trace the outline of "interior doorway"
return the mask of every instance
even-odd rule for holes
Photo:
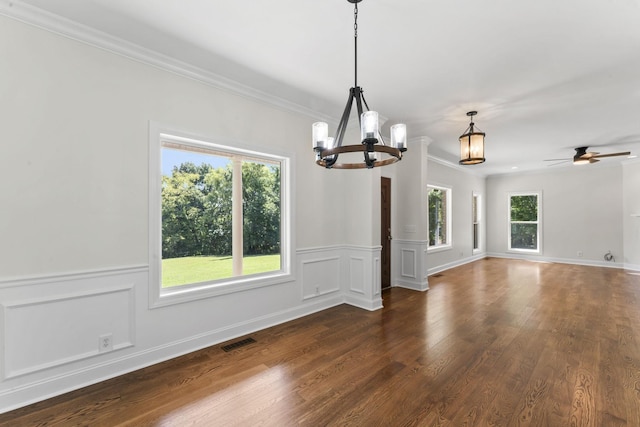
[[[391,242],[392,238],[391,231],[391,179],[386,177],[381,177],[381,244],[382,248],[381,255],[381,289],[391,288]]]

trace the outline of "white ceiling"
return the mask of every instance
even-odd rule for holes
[[[484,175],[548,167],[544,159],[572,157],[577,146],[588,146],[601,153],[624,151],[640,152],[640,0],[537,0],[533,1],[493,0],[364,0],[358,4],[358,84],[363,87],[370,107],[389,119],[388,123],[406,122],[410,136],[431,138],[430,153],[456,163],[458,152],[457,138],[468,126],[467,110],[477,110],[476,126],[486,133],[486,163],[469,167]],[[346,0],[24,0],[29,4],[303,106],[337,119],[341,115],[353,78],[353,5]],[[624,161],[626,157],[604,159],[593,167]]]

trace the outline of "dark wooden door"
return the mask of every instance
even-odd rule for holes
[[[382,248],[381,261],[381,285],[382,289],[389,288],[391,285],[391,223],[391,178],[381,177],[381,244]]]

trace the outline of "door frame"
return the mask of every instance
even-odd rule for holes
[[[392,196],[391,178],[385,177],[381,177],[381,184],[380,188],[381,196],[381,208],[380,212],[381,234],[381,244],[382,248],[381,253],[381,289],[387,289],[391,287],[391,245],[392,241],[391,228],[391,194]]]

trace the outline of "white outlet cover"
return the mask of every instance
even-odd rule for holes
[[[105,334],[100,336],[99,335],[98,344],[98,351],[101,352],[108,352],[113,350],[113,338],[112,334]]]

